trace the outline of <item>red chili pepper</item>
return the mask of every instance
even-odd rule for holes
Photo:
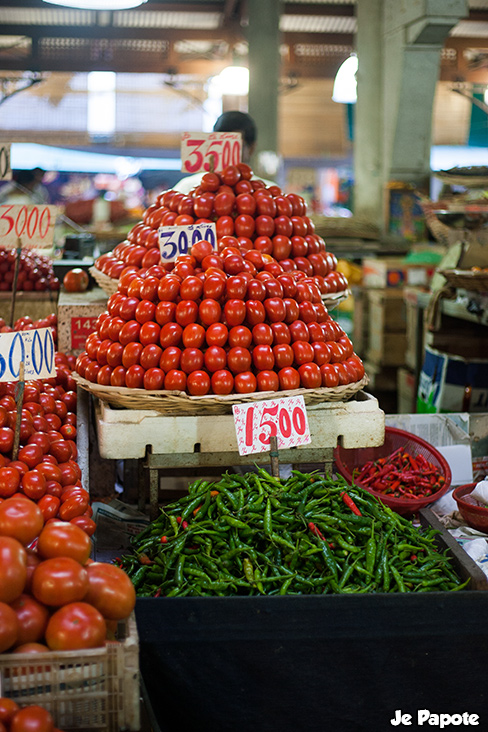
[[[361,512],[350,496],[345,492],[341,493],[341,497],[346,506],[348,506],[353,513],[358,516],[360,516],[363,514]]]
[[[188,523],[187,521],[182,521],[181,525],[183,530],[187,529],[189,524]]]
[[[312,534],[313,534],[322,540],[325,541],[325,537],[324,536],[318,528],[313,522],[308,523],[308,527]]]
[[[164,535],[160,537],[160,542],[163,543],[167,543],[168,541],[168,539],[166,535]]]
[[[161,594],[161,588],[158,588],[154,594],[153,597],[159,597]]]
[[[181,516],[177,516],[176,519],[178,524],[181,524],[182,520],[183,520]]]

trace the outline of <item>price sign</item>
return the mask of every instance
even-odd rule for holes
[[[19,380],[20,362],[24,363],[24,380],[56,377],[55,360],[55,349],[51,329],[47,328],[30,330],[0,334],[0,382],[15,381]]]
[[[233,410],[239,454],[246,455],[270,450],[270,437],[276,436],[278,449],[288,448],[310,443],[311,439],[303,396],[297,396],[245,404],[233,404]]]
[[[99,316],[84,316],[80,317],[71,317],[71,350],[76,350],[83,349],[86,341],[87,336],[94,332],[96,329],[96,322]]]
[[[210,170],[221,171],[229,165],[235,165],[241,161],[242,137],[241,132],[214,132],[210,133],[182,133],[181,148],[182,171],[188,173],[209,172]]]
[[[42,205],[0,204],[0,245],[7,248],[18,248],[19,239],[23,248],[50,248],[53,243],[54,228],[57,216],[60,212],[60,208],[56,206],[40,204]]]
[[[172,262],[180,255],[187,254],[189,249],[197,242],[204,239],[210,243],[215,251],[217,248],[217,237],[215,224],[204,223],[184,226],[163,226],[159,228],[159,242],[162,260],[165,262]]]
[[[10,154],[10,144],[0,144],[0,181],[11,180],[12,178],[12,174],[10,162],[11,159]]]

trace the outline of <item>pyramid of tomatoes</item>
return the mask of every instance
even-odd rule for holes
[[[324,240],[315,233],[313,221],[306,215],[306,203],[302,197],[293,193],[284,196],[279,186],[266,186],[262,180],[252,178],[252,169],[241,162],[238,166],[229,166],[221,173],[207,173],[203,175],[200,185],[187,195],[174,190],[165,191],[144,212],[142,220],[131,229],[126,240],[118,244],[112,252],[100,256],[95,263],[96,269],[116,280],[127,267],[145,269],[161,262],[158,234],[159,226],[178,226],[209,222],[215,224],[220,247],[233,246],[243,253],[253,248],[274,258],[286,272],[298,270],[315,279],[323,296],[346,291],[348,284],[343,274],[336,271],[337,259],[331,252],[327,252]],[[174,267],[172,263],[164,266],[170,270]]]
[[[362,381],[365,369],[345,331],[332,319],[323,301],[325,292],[331,292],[331,287],[347,289],[347,280],[333,269],[336,257],[326,251],[324,241],[315,234],[302,197],[292,194],[283,197],[278,186],[266,187],[262,181],[254,181],[249,167],[241,163],[218,173],[205,173],[200,186],[187,196],[171,190],[160,194],[157,205],[146,210],[143,223],[136,225],[126,241],[103,260],[107,275],[119,278],[117,291],[108,298],[107,310],[98,317],[95,331],[86,338],[85,350],[77,359],[76,370],[85,380],[104,386],[185,392],[193,396],[240,394],[337,387]],[[172,262],[163,265],[157,245],[157,228],[161,225],[183,225],[200,222],[216,222],[217,247],[202,239]]]

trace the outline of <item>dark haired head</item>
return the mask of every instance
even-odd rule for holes
[[[222,114],[215,122],[213,130],[216,132],[241,132],[245,144],[250,147],[255,144],[257,137],[257,130],[255,122],[249,114],[238,111],[229,111]]]

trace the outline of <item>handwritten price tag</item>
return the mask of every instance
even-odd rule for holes
[[[217,237],[215,224],[204,223],[206,224],[196,224],[185,226],[164,226],[159,228],[159,242],[162,260],[165,262],[172,262],[179,256],[188,253],[189,248],[199,241],[204,239],[210,243],[215,251],[217,247]]]
[[[54,229],[56,218],[60,211],[60,207],[49,205],[42,205],[0,204],[0,245],[7,248],[17,248],[19,239],[23,248],[51,248],[53,241]]]
[[[88,335],[96,330],[96,322],[99,316],[85,316],[81,317],[73,317],[71,320],[71,346],[72,350],[83,349]]]
[[[19,380],[20,363],[24,361],[24,380],[56,377],[55,360],[55,350],[51,328],[40,328],[31,330],[0,334],[0,382],[15,381]]]
[[[311,439],[303,396],[269,400],[248,404],[239,404],[233,405],[233,410],[239,453],[241,455],[268,451],[270,447],[270,436],[276,436],[278,449],[294,447],[310,443]]]
[[[181,148],[182,171],[188,173],[209,172],[211,168],[211,162],[213,156],[213,171],[221,171],[229,165],[235,165],[241,161],[242,135],[238,132],[214,132],[210,133],[182,133]]]
[[[10,162],[11,159],[10,154],[10,144],[2,144],[0,147],[0,181],[12,180],[12,174]]]

